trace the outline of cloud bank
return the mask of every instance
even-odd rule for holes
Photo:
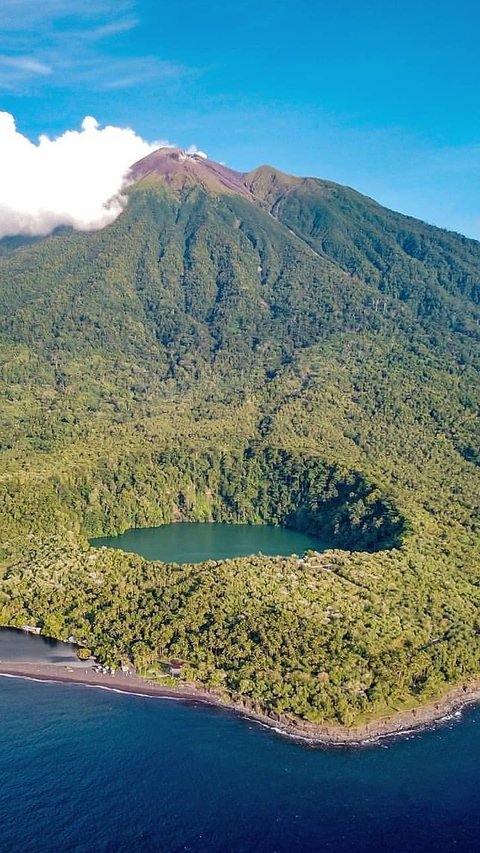
[[[93,117],[85,117],[79,130],[70,130],[54,139],[42,135],[37,145],[17,131],[13,115],[0,111],[0,237],[19,235],[46,235],[59,226],[66,225],[82,230],[93,230],[101,228],[113,221],[123,209],[126,203],[121,191],[126,187],[126,175],[130,165],[167,142],[147,143],[131,129],[112,126],[101,127]]]

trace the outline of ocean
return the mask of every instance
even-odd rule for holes
[[[64,853],[108,853],[164,851],[283,853],[330,851],[337,853],[479,851],[480,842],[480,708],[472,708],[435,729],[379,745],[354,749],[321,749],[295,743],[226,711],[178,701],[131,696],[83,686],[42,683],[0,676],[0,852]]]

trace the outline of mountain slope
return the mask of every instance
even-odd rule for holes
[[[262,167],[245,176],[245,182],[255,197],[263,201],[272,214],[304,239],[314,248],[339,262],[343,268],[365,280],[374,282],[384,292],[394,294],[405,300],[415,297],[418,305],[427,289],[437,287],[455,296],[465,297],[476,305],[480,304],[480,285],[478,269],[480,257],[480,244],[476,241],[432,226],[382,207],[374,201],[349,188],[312,178],[296,179],[268,167]],[[433,298],[428,308],[432,309]]]
[[[128,205],[117,221],[99,233],[63,232],[27,245],[8,244],[0,255],[1,458],[0,507],[5,573],[0,602],[4,622],[38,619],[51,634],[76,633],[106,659],[156,660],[160,653],[188,659],[192,676],[225,689],[243,692],[270,708],[318,719],[352,720],[429,696],[480,671],[478,557],[479,508],[478,347],[480,244],[388,211],[352,190],[318,180],[293,178],[265,166],[245,176],[177,150],[163,149],[133,167]],[[338,549],[314,560],[303,578],[296,561],[246,560],[218,568],[216,583],[198,568],[175,572],[170,590],[167,571],[120,554],[90,552],[83,537],[177,519],[289,523],[315,530],[326,526]],[[240,624],[244,610],[253,625],[247,635]],[[155,571],[167,605],[156,600]],[[121,577],[137,577],[127,596]]]

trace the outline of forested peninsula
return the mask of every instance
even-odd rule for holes
[[[50,637],[74,636],[99,659],[115,667],[125,661],[150,674],[171,658],[183,661],[183,678],[227,696],[241,696],[260,712],[313,723],[352,726],[425,703],[480,676],[479,389],[480,244],[385,209],[352,190],[320,180],[292,178],[266,166],[244,176],[168,148],[136,164],[127,207],[113,225],[92,234],[61,230],[47,238],[0,240],[0,558],[0,625],[36,624]],[[91,537],[181,520],[281,524],[330,538],[330,551],[289,557],[253,557],[188,565],[149,562],[136,555],[90,546]]]

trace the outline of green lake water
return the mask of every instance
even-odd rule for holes
[[[161,560],[165,562],[196,563],[212,559],[217,560],[259,554],[274,556],[302,555],[305,550],[312,549],[319,551],[325,550],[333,545],[312,536],[294,530],[266,525],[257,525],[214,523],[176,523],[148,529],[131,529],[118,536],[92,539],[91,544],[95,547],[105,546],[139,554],[149,560]]]

